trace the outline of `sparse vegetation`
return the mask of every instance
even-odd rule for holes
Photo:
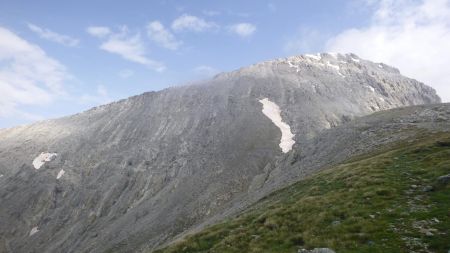
[[[329,247],[339,252],[447,252],[450,248],[450,185],[441,183],[437,178],[450,173],[450,133],[437,133],[422,138],[413,143],[407,141],[385,151],[359,158],[326,170],[268,196],[239,216],[210,227],[199,233],[189,236],[183,241],[157,251],[158,253],[185,252],[294,252],[301,248]]]

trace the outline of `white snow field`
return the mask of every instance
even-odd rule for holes
[[[37,170],[47,162],[51,161],[53,158],[53,157],[57,156],[57,153],[42,153],[34,159],[32,165],[33,163],[34,168]]]
[[[280,108],[276,103],[272,102],[267,98],[265,98],[258,101],[264,105],[262,110],[263,114],[269,118],[280,130],[282,134],[279,146],[284,154],[290,151],[295,141],[293,140],[294,134],[292,134],[291,130],[289,125],[282,121],[281,112]]]

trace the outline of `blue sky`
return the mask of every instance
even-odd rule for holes
[[[355,52],[361,57],[394,65],[407,75],[433,86],[446,101],[450,100],[450,90],[446,80],[450,79],[447,67],[450,63],[450,13],[449,0],[379,0],[346,1],[340,0],[228,1],[109,1],[12,1],[0,0],[0,92],[4,94],[0,101],[0,128],[76,113],[97,105],[138,94],[209,77],[219,72],[228,71],[260,61],[297,54],[328,51],[343,52]]]

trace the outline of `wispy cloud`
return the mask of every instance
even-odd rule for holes
[[[182,41],[178,41],[172,33],[164,27],[162,23],[158,21],[152,21],[154,22],[150,22],[147,26],[147,33],[148,37],[158,45],[171,50],[176,50],[182,45]]]
[[[27,105],[47,105],[53,102],[59,97],[66,95],[64,82],[72,78],[63,65],[56,60],[50,57],[39,47],[28,42],[4,27],[0,27],[0,63],[0,92],[3,96],[0,100],[0,118],[5,117],[20,117],[30,119],[39,119],[40,115],[33,115],[24,111],[19,107]]]
[[[103,26],[91,26],[86,29],[86,30],[89,34],[95,37],[102,38],[111,34],[111,32],[110,28]]]
[[[61,44],[66,46],[73,47],[77,46],[79,44],[79,40],[66,35],[60,34],[52,31],[46,28],[43,28],[38,26],[34,24],[29,23],[27,25],[30,30],[35,33],[40,37],[47,40]]]
[[[161,72],[165,70],[165,67],[163,63],[150,59],[147,55],[146,49],[139,33],[131,34],[126,26],[124,26],[119,29],[119,32],[110,32],[106,34],[97,31],[92,33],[92,28],[90,34],[96,37],[99,37],[99,34],[104,34],[99,38],[103,38],[103,41],[99,48],[110,53],[115,54],[120,56],[124,59],[133,62],[144,65],[156,71]],[[88,30],[89,33],[89,27]]]
[[[229,31],[238,35],[239,36],[244,38],[249,37],[255,33],[256,31],[256,26],[250,23],[238,23],[228,27]]]
[[[383,0],[381,1],[368,1],[374,4],[376,9],[370,25],[366,27],[349,29],[344,31],[331,39],[327,43],[326,49],[330,51],[343,52],[353,52],[364,58],[387,63],[400,68],[403,73],[426,83],[434,87],[445,101],[450,101],[450,73],[447,68],[450,64],[450,0],[427,0],[417,1],[405,0],[399,1]]]
[[[179,32],[182,31],[186,31],[201,32],[209,30],[214,30],[219,28],[219,26],[215,23],[211,21],[207,21],[201,18],[194,16],[186,14],[183,14],[172,22],[171,28],[175,31]]]

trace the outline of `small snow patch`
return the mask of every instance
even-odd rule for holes
[[[65,173],[65,172],[62,168],[57,175],[56,179],[60,179]]]
[[[328,54],[334,58],[336,58],[337,59],[339,54],[335,52],[329,52]]]
[[[316,62],[318,63],[312,64],[318,66],[325,67],[326,65],[320,62]]]
[[[383,68],[383,65],[379,64],[378,65],[379,68]]]
[[[331,63],[327,61],[326,64],[328,66],[335,69],[335,70],[339,71],[340,67],[337,65],[331,64]]]
[[[351,57],[351,60],[358,63],[360,62],[360,60],[355,58]]]
[[[265,98],[258,101],[263,105],[262,113],[266,116],[279,128],[282,134],[279,146],[282,150],[283,153],[287,153],[291,150],[293,145],[295,142],[292,137],[296,136],[292,133],[289,125],[282,121],[281,111],[278,105],[271,101],[267,98]]]
[[[0,174],[0,178],[4,176],[3,174]]]
[[[371,86],[366,86],[371,92],[375,92],[375,89]]]
[[[314,59],[318,61],[322,60],[321,59],[321,55],[319,54],[314,55],[312,54],[305,54],[306,57]]]
[[[56,155],[57,157],[57,153],[42,153],[34,159],[32,163],[35,169],[38,169],[46,163],[44,162],[48,162],[51,161]]]
[[[338,74],[342,77],[346,77],[340,72],[340,67],[337,65],[331,64],[330,62],[326,62],[326,64],[327,66],[332,68],[336,70]]]
[[[35,227],[33,227],[30,232],[29,235],[30,236],[34,235],[35,233],[39,232],[39,230],[37,226]]]
[[[300,67],[298,65],[294,65],[291,61],[287,61],[289,65],[289,67],[294,68],[295,68],[297,73],[300,71]]]

